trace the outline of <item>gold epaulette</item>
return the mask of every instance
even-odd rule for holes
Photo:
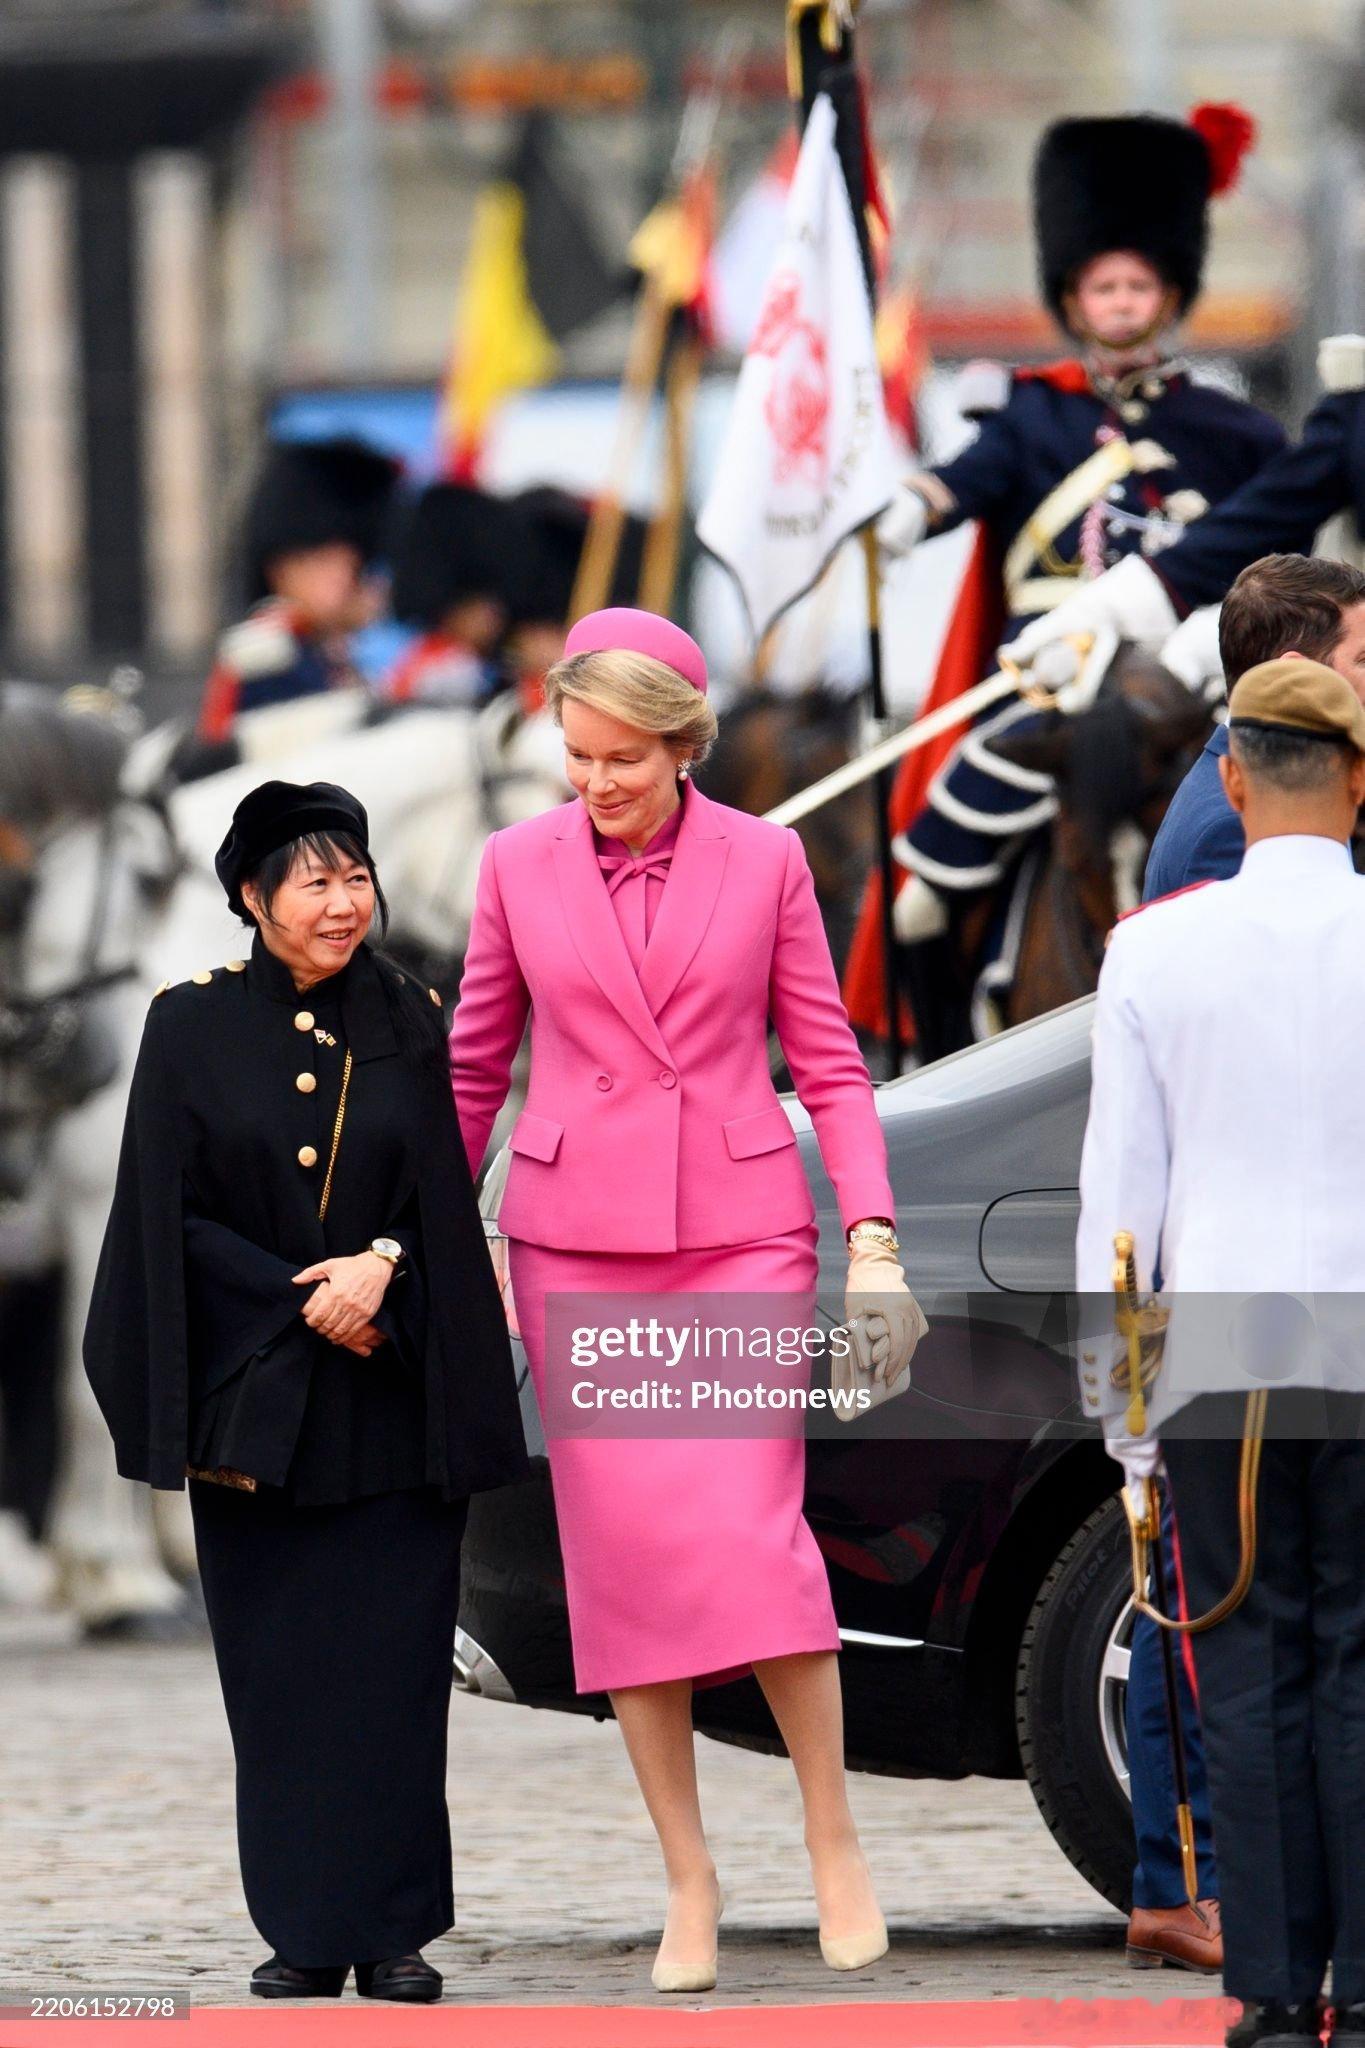
[[[206,969],[197,971],[189,979],[189,984],[201,987],[212,985],[217,973],[224,971],[231,974],[239,974],[245,970],[247,963],[244,959],[235,958],[224,963],[223,969],[212,970]],[[167,992],[171,987],[177,985],[168,980],[160,984],[153,992],[153,1000]]]

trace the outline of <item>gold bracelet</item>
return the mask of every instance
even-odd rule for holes
[[[847,1248],[851,1251],[860,1245],[878,1248],[892,1254],[899,1253],[900,1242],[893,1226],[888,1223],[871,1220],[863,1220],[850,1227],[846,1239]]]

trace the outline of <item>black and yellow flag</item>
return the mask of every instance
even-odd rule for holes
[[[533,113],[527,120],[505,174],[482,190],[476,203],[471,242],[458,294],[451,357],[443,394],[441,434],[447,472],[466,479],[475,472],[487,424],[498,405],[512,392],[546,381],[559,367],[561,342],[620,297],[631,281],[624,267],[614,271],[604,258],[593,227],[571,193],[572,175],[558,157],[548,116]]]

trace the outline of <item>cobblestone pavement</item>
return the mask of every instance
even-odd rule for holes
[[[235,1861],[232,1758],[209,1648],[95,1649],[76,1644],[60,1619],[0,1617],[0,1993],[173,1991],[211,2005],[243,2003],[247,1975],[265,1951],[243,1909]],[[727,2003],[1039,1996],[1216,1995],[1213,1981],[1171,1973],[1136,1978],[1123,1964],[1123,1922],[1072,1871],[1049,1837],[1024,1785],[977,1780],[954,1784],[854,1777],[852,1797],[892,1931],[892,1954],[870,1971],[835,1977],[819,1960],[794,1787],[786,1762],[700,1741],[699,1758],[708,1823],[729,1901],[722,1931],[720,1999]],[[651,1834],[613,1726],[456,1696],[452,1704],[449,1797],[456,1848],[457,1931],[427,1951],[447,1977],[447,1997],[483,2003],[640,2003],[652,1999],[647,1973],[660,1926],[661,1884]]]

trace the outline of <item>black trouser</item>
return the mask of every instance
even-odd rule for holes
[[[40,1537],[46,1525],[58,1460],[59,1434],[58,1380],[60,1371],[65,1271],[57,1270],[39,1277],[0,1283],[0,1508],[17,1510],[24,1518],[31,1536]]]
[[[1301,2002],[1319,1994],[1329,1960],[1338,2003],[1365,2002],[1365,1447],[1359,1396],[1280,1393],[1270,1396],[1258,1491],[1258,1546],[1255,1578],[1245,1601],[1228,1619],[1194,1638],[1222,1903],[1226,1992],[1245,2001]],[[1163,1433],[1162,1444],[1171,1486],[1185,1604],[1191,1614],[1208,1610],[1236,1578],[1239,1554],[1236,1496],[1244,1400],[1239,1396],[1201,1396],[1174,1425],[1203,1435]]]
[[[236,1760],[239,1851],[247,1906],[259,1933],[289,1963],[302,1967],[332,1966],[412,1954],[453,1926],[451,1848],[445,1792],[447,1732],[459,1590],[459,1555],[467,1503],[444,1504],[432,1488],[376,1495],[338,1506],[294,1507],[272,1489],[252,1494],[192,1480],[190,1490],[204,1593]]]

